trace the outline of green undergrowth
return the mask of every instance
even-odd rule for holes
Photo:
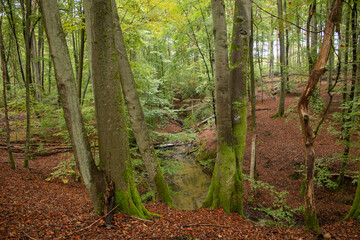
[[[269,193],[273,200],[271,207],[267,206],[263,206],[259,204],[252,209],[264,212],[273,218],[277,225],[282,226],[286,226],[290,225],[291,226],[295,224],[294,218],[294,214],[304,211],[302,206],[298,208],[294,209],[287,205],[287,200],[286,195],[289,193],[286,191],[277,191],[274,186],[264,182],[257,180],[251,180],[248,176],[244,175],[244,179],[245,179],[251,183],[254,189],[254,192],[258,192],[258,195],[262,190]],[[251,198],[248,199],[248,202],[256,204],[256,196],[255,199]]]

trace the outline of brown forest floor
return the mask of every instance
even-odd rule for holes
[[[62,154],[55,154],[48,156],[39,156],[30,162],[30,170],[22,169],[23,153],[15,153],[17,169],[12,170],[7,162],[7,153],[3,147],[0,152],[0,239],[146,239],[300,239],[328,238],[333,239],[360,239],[360,222],[351,220],[341,221],[350,209],[355,190],[355,186],[348,182],[346,189],[338,193],[332,192],[322,187],[316,187],[316,206],[323,235],[316,235],[307,232],[302,228],[303,220],[300,215],[295,216],[298,226],[290,228],[282,227],[266,227],[255,225],[234,213],[228,215],[220,209],[213,210],[207,209],[184,211],[172,209],[161,203],[150,203],[145,206],[152,212],[162,215],[162,218],[155,218],[149,221],[126,216],[122,214],[114,214],[114,224],[120,229],[116,230],[102,227],[103,221],[93,214],[89,197],[83,184],[78,182],[72,181],[66,184],[59,180],[46,181],[52,170],[66,156]],[[268,94],[264,94],[264,102],[257,104],[257,166],[259,174],[259,179],[272,185],[279,191],[288,191],[287,198],[287,204],[294,208],[301,206],[303,200],[300,194],[301,179],[296,179],[289,177],[297,171],[304,162],[302,140],[296,115],[292,120],[269,118],[277,111],[278,101],[270,98]],[[343,152],[343,147],[336,144],[336,138],[323,131],[316,140],[316,158],[329,158],[334,152]],[[262,191],[255,198],[254,204],[245,204],[245,216],[250,217],[261,217],[258,212],[252,211],[251,207],[261,205],[265,207],[271,206],[272,199],[266,191]],[[250,135],[247,137],[247,147],[243,164],[243,171],[248,174],[250,154]],[[215,144],[211,140],[214,135],[214,130],[203,131],[202,136],[209,140],[209,148]],[[286,100],[286,108],[293,104],[299,93],[288,94]],[[356,164],[352,163],[350,167],[357,170]],[[353,149],[353,154],[357,153],[359,149]],[[338,165],[334,164],[334,170],[338,169]],[[247,189],[244,198],[248,197]],[[244,185],[248,190],[248,182]],[[295,108],[293,113],[286,114],[296,114]]]

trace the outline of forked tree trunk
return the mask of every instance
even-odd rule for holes
[[[229,75],[226,22],[224,0],[211,0],[212,8],[215,42],[215,54],[216,104],[217,126],[217,156],[211,183],[210,188],[203,206],[212,208],[221,207],[228,213],[234,211],[243,214],[242,202],[243,200],[243,190],[241,166],[244,151],[246,131],[246,88],[242,88],[246,85],[246,75],[243,75],[246,67],[243,66],[235,68],[242,80],[238,82],[231,82]],[[232,65],[235,66],[247,62],[248,47],[248,38],[249,30],[250,18],[250,1],[236,1],[234,15],[234,27],[232,51]],[[239,90],[236,95],[231,92],[235,88]],[[232,116],[238,117],[234,122]],[[243,46],[243,49],[238,46]],[[234,111],[231,110],[234,106]],[[242,51],[239,57],[240,51]]]
[[[103,0],[85,0],[84,4],[86,28],[88,33],[88,44],[90,53],[91,69],[95,99],[95,103],[97,127],[99,142],[100,165],[107,179],[108,186],[114,185],[114,198],[115,204],[121,212],[143,218],[149,218],[151,215],[142,204],[140,196],[136,188],[128,143],[126,120],[124,105],[124,99],[122,93],[119,70],[119,64],[116,55],[116,45],[114,37],[113,12],[113,1]]]
[[[324,36],[318,59],[299,100],[298,105],[298,112],[301,124],[305,149],[305,165],[306,169],[305,188],[305,223],[306,227],[319,233],[319,226],[316,213],[314,198],[314,181],[315,159],[315,152],[314,147],[315,135],[311,126],[309,108],[309,102],[312,94],[320,78],[325,72],[325,68],[329,55],[331,47],[331,41],[333,34],[335,25],[340,23],[341,19],[342,5],[342,0],[335,0],[324,30]]]
[[[151,141],[149,133],[146,124],[136,85],[128,59],[121,29],[115,1],[112,3],[115,45],[117,54],[116,55],[118,62],[121,84],[126,102],[128,111],[130,116],[130,120],[137,144],[150,179],[150,185],[153,190],[155,190],[157,200],[165,202],[172,207],[172,198],[167,184],[158,161],[156,152]]]
[[[1,15],[0,24],[0,49],[1,65],[2,69],[3,87],[3,91],[4,111],[5,115],[6,131],[6,139],[7,149],[9,156],[9,161],[12,169],[15,169],[15,164],[13,155],[11,150],[10,139],[10,129],[8,113],[7,100],[7,82],[10,82],[7,67],[5,60],[5,50],[3,41],[2,28],[2,22],[3,18]]]
[[[98,214],[102,214],[104,205],[101,194],[105,192],[105,182],[102,174],[96,166],[92,156],[89,142],[85,130],[83,122],[75,84],[75,80],[69,53],[66,43],[65,35],[62,28],[59,11],[56,0],[40,0],[40,6],[48,41],[50,47],[51,55],[54,65],[58,90],[62,104],[66,123],[70,136],[75,158],[78,162],[83,180],[91,198],[94,209]]]

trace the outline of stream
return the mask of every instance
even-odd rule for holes
[[[173,150],[175,151],[169,154],[165,154],[165,159],[170,159],[177,162],[179,164],[178,169],[175,174],[171,175],[168,183],[172,191],[173,204],[176,209],[185,210],[191,210],[200,208],[206,196],[211,181],[211,177],[202,171],[202,167],[197,161],[195,157],[191,154],[187,155],[192,146],[191,144],[186,143],[184,144],[175,144],[159,149],[160,151],[169,150]]]

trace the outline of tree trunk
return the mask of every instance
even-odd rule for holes
[[[113,2],[106,0],[84,0],[85,20],[88,35],[87,39],[90,52],[91,70],[95,99],[95,104],[98,136],[99,140],[100,165],[106,176],[108,185],[114,182],[114,192],[115,204],[121,212],[143,218],[148,218],[152,215],[145,208],[142,203],[134,181],[134,175],[130,157],[127,132],[126,119],[120,79],[119,64],[116,55],[116,45],[114,37],[113,14]]]
[[[33,21],[31,21],[30,24],[30,31],[29,29],[31,36],[30,35],[31,47],[31,58],[36,60],[32,62],[32,72],[34,73],[33,84],[32,88],[34,92],[33,91],[36,100],[37,102],[41,102],[42,96],[42,92],[41,71],[41,62],[39,58],[40,56],[38,53],[38,48],[40,49],[41,46],[38,46],[37,41],[35,36],[35,32],[33,28],[35,28]],[[37,9],[36,0],[33,5],[33,13],[36,14]]]
[[[84,25],[83,28],[81,30],[80,37],[79,62],[78,73],[77,77],[78,89],[78,94],[79,100],[81,103],[82,80],[83,78],[84,57],[85,39],[85,27]],[[85,20],[83,17],[82,22],[85,25]]]
[[[326,70],[325,69],[326,63],[328,59],[331,47],[331,40],[334,30],[335,25],[340,23],[341,18],[342,0],[335,0],[334,4],[330,13],[324,32],[324,36],[318,59],[299,100],[298,105],[298,112],[301,124],[305,149],[305,164],[306,168],[305,191],[305,223],[306,227],[319,233],[319,228],[314,201],[314,182],[315,158],[314,144],[315,136],[310,121],[309,104],[310,98],[322,74],[324,74]]]
[[[312,60],[311,66],[310,66],[311,68],[309,72],[309,74],[310,74],[315,65],[315,59],[317,59],[318,38],[317,29],[317,17],[318,19],[316,12],[316,1],[318,0],[314,0],[312,5],[313,5],[312,11],[311,14],[313,15],[311,19],[310,28],[312,32],[310,33],[311,39],[311,48],[310,52]]]
[[[94,209],[100,215],[103,211],[103,202],[102,195],[105,191],[105,182],[102,174],[98,169],[92,157],[90,146],[83,123],[81,112],[75,85],[75,80],[69,53],[66,43],[65,35],[62,28],[59,11],[56,0],[41,0],[40,5],[41,11],[43,18],[52,58],[54,65],[58,90],[62,104],[66,123],[70,136],[75,158],[78,162],[83,180],[91,198]]]
[[[271,16],[271,26],[270,43],[270,56],[269,73],[269,77],[271,80],[272,82],[274,79],[274,46],[273,33],[274,29],[273,28],[273,19]],[[252,55],[253,54],[250,54],[250,58]]]
[[[255,86],[254,67],[253,58],[253,54],[249,54],[250,62],[250,69],[251,73],[250,74],[251,102],[251,131],[252,135],[251,148],[251,152],[250,171],[250,179],[255,180],[256,172],[256,103]],[[251,24],[250,45],[250,52],[253,52],[253,14],[251,11]],[[263,103],[263,95],[261,98]]]
[[[351,81],[352,83],[349,96],[348,103],[344,105],[349,106],[345,110],[343,120],[343,125],[342,129],[344,133],[344,141],[345,145],[344,152],[342,158],[341,166],[339,176],[337,180],[338,188],[339,189],[341,188],[344,182],[344,177],[349,155],[351,143],[351,130],[352,126],[351,122],[354,122],[354,115],[353,115],[356,110],[356,101],[358,93],[357,68],[357,25],[357,4],[355,1],[351,13],[352,42],[352,58],[353,56],[352,63],[353,61],[352,68],[352,77]]]
[[[162,171],[157,158],[156,152],[151,141],[149,133],[146,124],[136,85],[127,56],[125,45],[120,25],[117,11],[115,1],[113,1],[114,38],[117,54],[117,58],[119,66],[120,79],[128,110],[133,131],[146,168],[149,175],[151,188],[156,191],[157,199],[166,203],[172,206],[172,198],[168,186],[165,181]]]
[[[231,72],[231,81],[229,74],[225,9],[223,0],[212,0],[212,8],[215,43],[215,54],[216,104],[217,126],[217,157],[209,191],[203,206],[212,208],[221,207],[229,214],[232,210],[243,215],[243,190],[241,164],[244,152],[246,132],[246,90],[247,62],[249,49],[248,45],[250,29],[250,14],[251,6],[249,1],[236,1],[235,4],[233,34],[233,40],[231,48],[231,63],[233,68]],[[239,77],[240,81],[235,81],[235,76]],[[245,66],[241,65],[245,62]],[[234,108],[232,112],[232,105]]]
[[[29,154],[30,148],[30,121],[31,117],[30,98],[30,94],[31,72],[31,45],[30,26],[31,4],[31,0],[25,0],[25,7],[23,0],[21,3],[22,9],[23,21],[25,21],[25,25],[23,31],[24,37],[26,64],[25,86],[26,88],[26,130],[25,151],[24,158],[23,167],[28,168],[29,166],[30,152]]]
[[[313,56],[314,50],[311,48],[316,46],[313,45],[316,45],[316,36],[318,36],[314,33],[310,33],[310,31],[316,31],[316,21],[313,19],[315,19],[316,7],[316,0],[314,0],[310,6],[309,9],[309,13],[307,21],[307,26],[306,45],[308,59],[309,69],[309,74],[311,73],[314,67],[314,56],[315,58],[314,54]],[[310,35],[312,40],[310,43]],[[314,25],[315,22],[315,27]],[[316,49],[315,52],[316,54]]]
[[[15,43],[17,55],[18,60],[22,79],[26,86],[26,81],[22,63],[22,58],[20,50],[19,42],[17,36],[16,24],[15,24],[13,16],[12,5],[10,0],[7,0],[8,5],[9,9],[8,20],[10,24],[11,28],[15,41]],[[5,6],[3,0],[1,1],[4,8],[5,8]],[[21,3],[22,5],[24,4],[22,3]]]
[[[277,118],[278,116],[279,118],[283,117],[285,111],[285,107],[286,81],[285,60],[284,36],[284,25],[283,21],[279,20],[279,35],[280,55],[280,72],[281,76],[280,93],[279,107],[277,113],[271,117]],[[283,18],[282,5],[282,0],[277,0],[278,11],[278,15],[281,19]]]
[[[13,155],[11,150],[10,135],[10,129],[8,113],[7,100],[7,86],[6,82],[10,82],[7,67],[5,60],[5,50],[3,41],[2,30],[2,24],[3,18],[1,15],[0,24],[0,52],[1,62],[3,82],[3,91],[4,111],[5,115],[6,133],[6,139],[7,149],[9,156],[9,161],[12,169],[15,169],[15,164]]]
[[[289,53],[290,49],[289,38],[289,29],[287,22],[285,25],[286,28],[285,33],[285,72],[286,78],[285,76],[286,86],[286,93],[290,93],[290,88],[289,71]],[[284,3],[284,9],[285,17],[287,20],[287,11],[286,7],[287,5],[287,1],[285,0]]]
[[[351,218],[355,219],[360,220],[360,183],[360,174],[359,172],[358,182],[356,191],[353,203],[351,208],[348,214],[344,219]],[[359,162],[359,170],[360,168],[360,160]]]

